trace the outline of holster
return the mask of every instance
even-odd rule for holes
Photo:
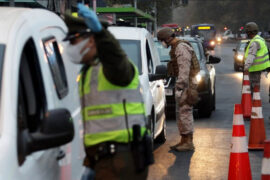
[[[146,133],[141,138],[141,127],[138,125],[133,125],[133,133],[132,150],[133,158],[136,172],[139,172],[137,173],[144,171],[147,166],[154,163],[153,151],[152,147],[152,140],[150,136]]]

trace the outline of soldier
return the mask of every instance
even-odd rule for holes
[[[148,139],[145,120],[145,112],[140,91],[138,72],[137,68],[130,62],[117,41],[109,31],[101,25],[95,13],[82,4],[78,4],[78,13],[81,17],[74,17],[69,13],[65,14],[65,21],[69,29],[69,33],[65,39],[70,42],[66,50],[73,63],[83,64],[80,76],[79,82],[81,102],[81,106],[84,128],[84,142],[86,155],[84,165],[87,166],[83,179],[92,179],[88,175],[93,168],[95,172],[95,179],[146,179],[148,170],[147,166],[152,162],[149,159],[152,152],[151,143],[145,143],[144,139]],[[144,134],[143,138],[140,138],[140,134]],[[137,134],[133,125],[135,125]]]
[[[176,77],[175,91],[176,107],[176,118],[179,131],[181,137],[181,141],[175,145],[170,147],[172,150],[179,151],[185,151],[194,150],[193,137],[193,105],[197,102],[198,98],[198,94],[196,90],[197,85],[195,77],[200,69],[196,56],[192,47],[189,42],[177,39],[174,33],[170,28],[167,27],[160,30],[157,35],[158,40],[167,48],[171,46],[170,56],[172,60],[168,64],[168,75]]]
[[[270,67],[269,57],[268,53],[268,49],[265,41],[262,37],[258,35],[258,28],[257,24],[253,22],[250,22],[245,25],[245,31],[249,39],[251,39],[245,51],[245,58],[244,71],[248,71],[249,72],[249,76],[251,87],[251,92],[253,92],[253,90],[256,85],[260,87],[261,72],[265,70]]]

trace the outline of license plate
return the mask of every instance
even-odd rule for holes
[[[171,89],[165,89],[165,94],[168,96],[172,96],[173,94],[173,90]]]

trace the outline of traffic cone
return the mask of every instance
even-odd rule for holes
[[[235,104],[234,110],[233,121],[233,128],[232,135],[230,160],[229,167],[228,180],[252,180],[251,171],[249,157],[247,146],[247,139],[246,139],[244,123],[243,116],[242,108],[241,104]]]
[[[249,138],[249,142],[248,149],[258,150],[262,149],[260,150],[264,149],[264,142],[266,138],[266,136],[264,124],[264,120],[262,112],[262,105],[260,95],[260,91],[258,86],[255,86],[254,89],[253,96],[252,109],[250,127]]]
[[[251,116],[252,103],[251,92],[250,87],[249,74],[246,70],[243,74],[243,78],[242,93],[242,97],[241,101],[243,113],[244,118],[250,118]]]
[[[264,143],[264,156],[262,161],[261,178],[263,180],[270,180],[270,140],[266,140]]]

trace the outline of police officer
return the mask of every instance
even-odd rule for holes
[[[176,107],[176,118],[180,136],[181,136],[181,141],[175,145],[170,147],[172,150],[179,151],[185,151],[194,150],[193,137],[193,106],[197,101],[198,94],[196,90],[197,84],[195,80],[195,76],[199,71],[199,64],[193,49],[191,45],[186,41],[180,40],[176,38],[174,33],[171,28],[167,27],[160,30],[157,35],[158,40],[167,48],[171,46],[170,56],[171,58],[170,62],[168,62],[168,74],[171,76],[176,77],[175,91]]]
[[[121,48],[118,42],[106,28],[102,27],[95,13],[82,4],[78,4],[78,13],[80,17],[75,17],[66,12],[65,21],[69,29],[69,33],[65,39],[69,41],[66,51],[73,62],[79,64],[83,64],[79,81],[79,86],[81,102],[81,108],[84,126],[84,141],[86,156],[83,164],[87,167],[86,172],[90,172],[88,168],[94,169],[95,173],[95,179],[147,179],[147,167],[136,172],[135,168],[133,155],[130,147],[133,136],[132,129],[133,125],[140,125],[141,134],[146,133],[145,122],[145,112],[139,85],[138,70],[128,59],[126,55]]]
[[[251,39],[245,51],[245,58],[244,71],[248,71],[249,73],[249,77],[251,85],[251,92],[253,92],[253,90],[256,85],[260,88],[260,84],[261,72],[265,70],[270,67],[269,57],[268,53],[268,49],[265,41],[262,37],[258,35],[258,27],[256,23],[254,22],[248,22],[245,26],[245,30],[247,35],[249,39]]]

